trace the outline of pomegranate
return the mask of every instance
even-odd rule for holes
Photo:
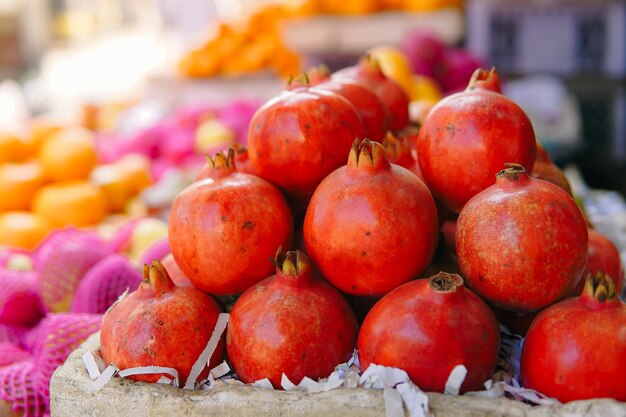
[[[248,155],[248,150],[244,147],[235,144],[233,145],[234,155],[234,159],[236,171],[244,173],[253,174]],[[196,182],[201,180],[209,177],[212,175],[213,167],[213,161],[207,154],[206,159],[207,159],[206,163],[198,173],[195,178]]]
[[[330,71],[325,67],[316,67],[308,71],[312,85],[319,89],[335,93],[343,97],[353,104],[362,121],[364,130],[364,137],[373,140],[378,141],[382,140],[389,127],[389,116],[387,108],[375,93],[367,87],[352,80],[348,79],[330,79]]]
[[[175,261],[194,286],[215,295],[226,295],[239,293],[270,275],[272,271],[271,265],[267,266],[267,259],[273,256],[279,246],[290,247],[293,231],[292,215],[282,194],[275,186],[256,176],[237,172],[234,163],[234,151],[230,149],[227,157],[220,153],[210,160],[211,168],[206,179],[193,183],[180,193],[173,202],[169,220],[169,239]]]
[[[270,277],[244,292],[232,308],[226,339],[228,356],[240,379],[246,383],[267,377],[276,388],[280,387],[283,372],[294,383],[298,384],[305,376],[314,379],[328,376],[338,364],[349,359],[355,346],[358,328],[354,314],[341,294],[322,279],[316,278],[307,256],[297,250],[284,253],[279,249],[276,258],[276,275]]]
[[[433,107],[423,124],[418,135],[418,160],[426,183],[437,198],[453,212],[458,213],[466,202],[473,196],[494,183],[494,176],[506,162],[514,162],[523,165],[529,173],[533,166],[536,151],[535,138],[531,122],[519,106],[500,93],[499,78],[494,68],[489,72],[479,69],[474,74],[465,91],[446,97]]]
[[[399,135],[397,136],[388,131],[382,143],[385,148],[387,157],[389,162],[403,167],[414,173],[420,180],[424,181],[419,165],[411,150],[411,135],[403,136]],[[446,207],[436,199],[434,199],[437,211],[439,226],[442,226],[448,214],[448,211]]]
[[[438,229],[436,208],[432,196],[422,181],[409,171],[388,161],[383,145],[365,139],[361,144],[354,143],[346,166],[340,168],[328,176],[319,186],[312,197],[304,219],[304,241],[309,255],[325,277],[335,286],[348,294],[364,296],[382,295],[411,279],[418,277],[428,266],[435,250],[438,238]]]
[[[563,402],[595,398],[611,398],[621,401],[626,401],[626,355],[626,306],[618,300],[612,280],[606,275],[600,273],[594,277],[590,275],[587,279],[583,293],[580,297],[568,299],[549,307],[540,313],[533,322],[528,332],[521,354],[521,375],[524,386],[534,389]]]
[[[396,82],[389,78],[382,72],[378,60],[372,58],[366,54],[359,62],[357,66],[345,68],[333,74],[332,80],[353,79],[367,87],[376,94],[387,108],[390,119],[390,130],[395,131],[399,131],[409,124],[409,120],[408,110],[409,104],[409,99],[404,89]]]
[[[496,184],[479,193],[466,204],[457,219],[456,249],[459,265],[469,287],[491,303],[504,309],[521,312],[531,312],[547,306],[563,298],[570,293],[580,278],[585,266],[587,255],[587,230],[584,219],[572,197],[560,188],[548,182],[530,177],[526,174],[524,167],[518,164],[506,164],[506,168],[497,174]]]
[[[564,189],[568,194],[573,195],[572,192],[571,187],[567,178],[563,172],[554,163],[539,141],[536,144],[537,148],[537,154],[535,164],[534,164],[531,176],[550,182]]]
[[[619,251],[613,243],[605,236],[588,227],[588,254],[586,267],[582,277],[586,277],[590,273],[595,276],[599,272],[604,272],[613,279],[617,294],[621,294],[624,274]],[[577,296],[581,294],[585,286],[585,280],[581,279],[572,292],[571,296]]]
[[[443,392],[448,376],[454,367],[462,363],[469,372],[461,388],[462,392],[484,389],[483,383],[492,376],[498,355],[500,339],[499,325],[494,315],[487,305],[471,291],[463,286],[463,280],[459,275],[442,272],[427,279],[420,279],[404,284],[385,296],[374,306],[365,319],[359,334],[358,347],[361,369],[365,370],[372,363],[400,368],[406,371],[413,382],[425,391]]]
[[[128,295],[112,306],[103,319],[100,338],[102,359],[107,363],[114,363],[121,370],[129,368],[154,365],[177,369],[181,383],[184,384],[195,362],[208,343],[220,312],[218,304],[208,295],[194,288],[184,288],[175,286],[163,266],[156,259],[151,266],[144,265],[144,278],[138,289]],[[215,366],[224,359],[224,343],[222,339],[211,358],[209,366],[200,375],[200,379],[206,377],[210,368]],[[129,376],[133,379],[148,382],[156,382],[162,374]]]
[[[319,183],[330,173],[343,164],[349,152],[351,143],[357,138],[362,139],[364,134],[362,122],[354,106],[344,98],[332,92],[309,87],[305,82],[291,82],[281,94],[264,104],[255,114],[251,122],[248,137],[248,151],[252,172],[273,183],[305,205]]]

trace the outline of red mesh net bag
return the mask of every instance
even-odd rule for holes
[[[52,312],[62,312],[68,310],[75,290],[85,273],[100,260],[112,251],[111,246],[95,234],[70,228],[54,232],[38,247],[34,254],[34,262],[35,268],[39,275],[39,282],[40,294],[44,305]]]
[[[75,292],[71,308],[71,312],[82,313],[92,313],[103,314],[119,297],[126,289],[130,292],[134,291],[138,286],[142,279],[142,275],[139,270],[135,267],[127,257],[119,254],[111,254],[103,259],[95,265],[86,273]]]
[[[44,314],[38,287],[38,279],[37,274],[33,271],[14,270],[2,267],[0,267],[0,323],[18,325],[31,325],[39,321]]]

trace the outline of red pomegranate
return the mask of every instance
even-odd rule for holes
[[[446,97],[433,107],[420,129],[418,136],[418,160],[426,183],[437,198],[453,212],[458,213],[466,202],[473,196],[494,183],[494,176],[507,161],[522,164],[530,173],[535,159],[536,143],[532,125],[529,119],[519,106],[499,92],[499,84],[498,77],[494,69],[489,72],[479,69],[474,74],[466,90]]]
[[[330,72],[327,67],[321,66],[312,68],[307,74],[309,74],[311,85],[319,89],[335,93],[345,98],[355,107],[362,121],[364,130],[364,137],[373,140],[378,141],[382,140],[389,127],[389,116],[387,108],[374,92],[367,87],[352,80],[348,79],[330,79]]]
[[[586,267],[583,276],[584,278],[590,273],[594,276],[600,272],[603,272],[610,276],[614,282],[617,294],[621,294],[624,274],[619,251],[610,239],[588,227],[588,243],[589,247]],[[585,286],[585,280],[581,279],[572,292],[571,296],[576,296],[581,295]]]
[[[385,148],[387,157],[389,162],[403,167],[414,173],[420,180],[424,181],[419,165],[411,150],[411,136],[396,135],[388,131],[382,143]],[[435,199],[435,203],[439,222],[439,226],[441,226],[448,215],[448,209],[441,203]]]
[[[596,277],[588,276],[582,296],[562,301],[542,311],[532,323],[524,343],[521,356],[521,374],[523,385],[564,402],[596,398],[612,398],[619,401],[626,401],[626,310],[626,306],[618,300],[612,280],[601,272]]]
[[[160,261],[168,273],[172,281],[175,285],[183,287],[193,287],[193,285],[189,279],[180,268],[174,259],[173,254],[169,253]]]
[[[232,308],[226,339],[228,356],[240,379],[247,383],[266,378],[278,389],[281,385],[282,372],[297,385],[305,376],[314,379],[328,376],[338,364],[349,359],[355,346],[358,328],[354,314],[341,294],[325,281],[314,276],[313,270],[306,255],[298,251],[283,253],[279,250],[276,256],[276,274],[244,292]]]
[[[184,288],[175,286],[164,267],[157,260],[151,266],[145,265],[143,281],[137,290],[131,293],[113,305],[103,318],[100,338],[102,359],[107,363],[114,363],[121,370],[129,368],[154,365],[173,368],[177,370],[182,384],[184,384],[194,364],[206,346],[213,332],[220,310],[218,304],[208,295],[194,288]],[[199,379],[206,377],[210,368],[215,366],[224,359],[224,342],[222,338],[212,356],[209,364],[200,375]],[[133,379],[148,382],[156,382],[162,374],[129,376]]]
[[[372,363],[400,368],[406,371],[413,382],[425,391],[443,392],[450,373],[455,366],[463,364],[469,372],[461,388],[462,392],[484,389],[483,383],[492,377],[499,350],[500,334],[498,322],[489,307],[471,291],[465,288],[460,276],[443,272],[426,279],[420,279],[404,284],[385,296],[374,306],[365,319],[359,334],[358,347],[361,369],[365,370]]]
[[[337,72],[332,75],[332,80],[353,79],[367,87],[377,95],[387,108],[390,119],[390,130],[395,131],[399,131],[409,124],[409,119],[408,111],[409,103],[409,99],[403,88],[393,80],[389,78],[382,72],[379,62],[366,54],[359,62],[357,66],[345,68]]]
[[[319,186],[312,197],[304,219],[304,239],[308,254],[326,278],[335,286],[348,294],[364,296],[382,295],[411,279],[418,277],[428,266],[435,250],[438,238],[438,229],[436,208],[432,196],[422,181],[406,169],[388,162],[383,145],[365,139],[361,144],[354,143],[346,166],[340,168],[328,176]]]
[[[169,220],[169,237],[172,253],[177,264],[195,287],[216,295],[226,295],[239,293],[270,275],[272,271],[271,265],[267,266],[267,259],[272,257],[279,246],[290,247],[293,233],[292,215],[282,194],[275,186],[256,176],[237,172],[234,163],[234,151],[230,149],[227,158],[219,152],[210,162],[211,168],[206,179],[193,183],[180,193],[173,202]]]
[[[536,142],[537,149],[537,155],[531,176],[540,179],[550,182],[564,189],[568,194],[573,195],[572,192],[571,187],[567,178],[563,172],[554,163],[539,141]]]
[[[506,164],[506,168],[497,174],[496,184],[479,193],[465,205],[457,220],[456,249],[460,267],[468,286],[489,302],[504,309],[522,312],[531,312],[547,306],[567,296],[579,280],[586,264],[588,237],[584,219],[572,197],[554,184],[527,176],[523,166],[516,164]]]
[[[345,162],[352,143],[355,139],[362,139],[364,135],[362,122],[354,106],[344,98],[332,92],[309,87],[306,83],[291,82],[281,94],[264,104],[255,114],[251,122],[248,137],[248,153],[252,170],[257,175],[273,183],[305,205],[317,186],[326,176]]]

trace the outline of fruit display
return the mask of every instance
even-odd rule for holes
[[[58,229],[30,249],[0,251],[0,279],[11,291],[0,295],[0,339],[14,360],[0,367],[0,398],[19,413],[45,415],[50,394],[46,389],[53,368],[67,356],[64,351],[100,327],[99,349],[84,357],[95,392],[113,377],[136,379],[128,389],[141,389],[152,383],[173,385],[167,389],[212,389],[218,386],[248,384],[269,389],[319,392],[334,388],[384,388],[386,402],[393,396],[411,412],[420,408],[419,391],[511,398],[541,405],[607,396],[625,402],[622,380],[626,324],[623,305],[616,297],[624,278],[617,248],[590,228],[556,167],[543,151],[523,110],[502,94],[497,72],[477,69],[465,90],[441,99],[417,126],[408,118],[411,95],[402,81],[404,64],[382,64],[395,53],[381,48],[364,55],[355,65],[332,73],[318,68],[288,81],[284,90],[260,106],[238,103],[227,109],[204,105],[174,112],[158,124],[117,135],[58,129],[59,141],[77,143],[76,150],[60,156],[54,147],[30,161],[13,138],[3,144],[26,165],[25,174],[0,176],[6,183],[22,178],[26,206],[8,207],[5,215],[30,214],[20,222],[39,227],[86,226]],[[37,365],[38,340],[65,319],[76,337],[62,339],[54,361],[32,373],[36,381],[6,388],[14,373]],[[61,166],[54,182],[39,182],[62,159],[75,158],[74,151],[86,158],[74,167]],[[147,206],[138,218],[124,217],[131,201],[139,199]],[[15,399],[17,390],[34,392],[42,404]],[[100,223],[114,211],[123,216],[115,226]],[[184,169],[188,177],[173,186],[168,181]],[[15,228],[21,223],[0,219],[0,227]],[[574,288],[591,272],[580,297]],[[2,164],[15,170],[13,159]]]

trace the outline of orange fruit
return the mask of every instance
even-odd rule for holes
[[[33,211],[45,218],[55,227],[61,227],[71,225],[79,227],[93,225],[101,221],[107,214],[107,201],[104,193],[99,186],[84,180],[73,180],[52,184],[41,188],[34,197],[33,206]]]
[[[45,120],[43,119],[37,119],[32,122],[30,129],[30,136],[26,138],[26,141],[29,145],[33,154],[37,153],[41,145],[53,134],[61,130],[61,126]]]
[[[146,187],[151,184],[150,169],[149,162],[146,157],[136,154],[130,154],[113,163],[102,165],[95,168],[92,172],[90,178],[95,184],[99,185],[107,200],[109,212],[120,212],[125,208],[129,200]]]
[[[38,159],[43,170],[45,177],[53,181],[60,181],[87,178],[92,169],[97,165],[97,158],[93,133],[83,128],[73,127],[60,130],[53,134],[41,145],[38,154]]]
[[[30,152],[28,144],[22,139],[16,135],[8,132],[0,132],[0,163],[11,162],[19,162],[24,160],[29,156]]]
[[[7,163],[0,165],[0,211],[21,210],[26,210],[30,208],[34,196],[37,191],[44,183],[43,174],[39,165],[35,162],[29,162],[27,163]]]
[[[33,249],[51,230],[49,222],[41,216],[34,213],[23,211],[9,211],[11,212],[0,213],[0,245],[3,245],[28,249]]]

